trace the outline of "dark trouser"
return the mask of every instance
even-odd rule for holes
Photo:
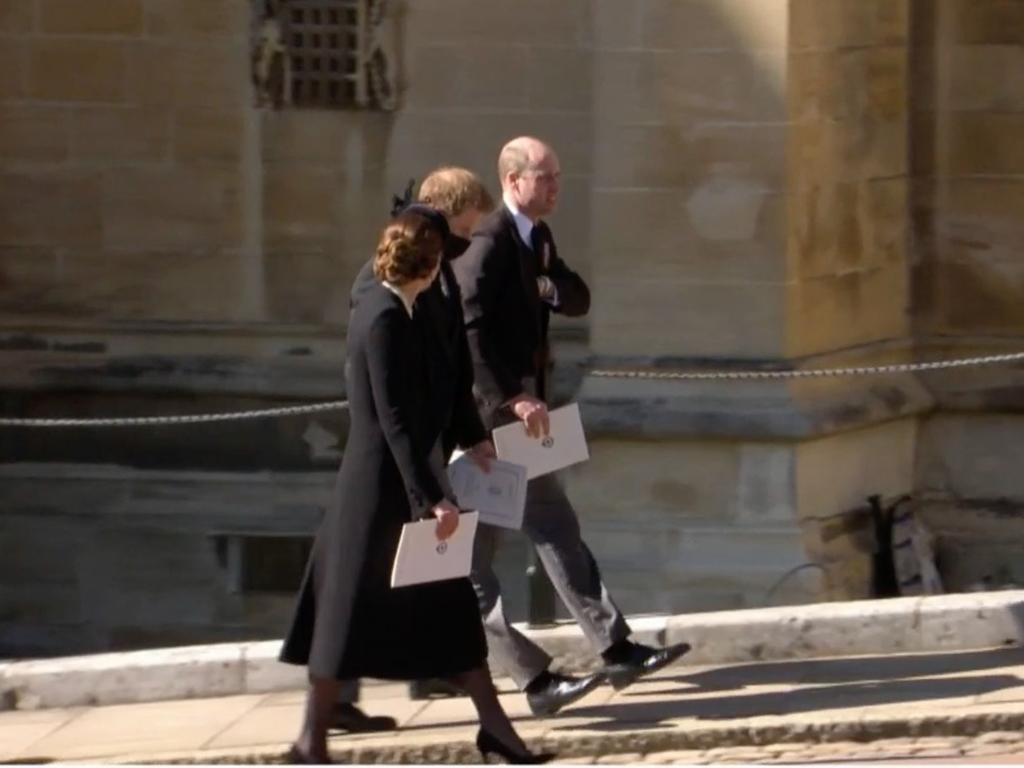
[[[360,683],[358,679],[341,681],[338,698],[338,703],[349,703],[354,704],[359,701],[360,689]]]

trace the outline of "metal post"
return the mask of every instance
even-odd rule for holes
[[[536,551],[531,546],[528,556],[528,564],[526,569],[527,583],[527,619],[530,627],[548,626],[555,623],[555,594],[553,586],[537,555]]]

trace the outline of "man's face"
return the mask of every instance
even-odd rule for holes
[[[556,209],[560,183],[560,166],[557,156],[549,149],[532,157],[527,169],[512,179],[512,187],[516,204],[523,213],[532,218],[537,219],[550,215]]]
[[[475,230],[480,219],[483,215],[482,211],[472,208],[468,208],[457,216],[451,217],[448,219],[449,228],[452,234],[465,240],[469,240]]]

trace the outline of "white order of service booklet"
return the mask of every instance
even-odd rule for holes
[[[479,515],[475,512],[468,512],[460,515],[459,525],[451,537],[442,541],[437,539],[436,532],[437,520],[432,518],[403,525],[391,575],[391,588],[445,580],[468,576],[471,569],[473,546]]]
[[[526,467],[528,480],[589,460],[589,454],[578,405],[573,403],[549,412],[550,427],[548,436],[537,438],[528,437],[522,421],[494,429],[492,435],[498,457],[503,460]]]
[[[527,470],[523,466],[500,460],[491,460],[490,472],[485,472],[465,453],[455,456],[447,468],[450,483],[460,507],[480,512],[479,522],[500,527],[519,530],[522,524],[526,498]]]

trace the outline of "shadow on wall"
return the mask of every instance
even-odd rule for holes
[[[1024,109],[1024,75],[1009,60],[1018,53],[1019,31],[1024,15],[1016,4],[914,2],[915,36],[910,64],[921,94],[912,113],[911,133],[914,183],[914,331],[923,342],[938,336],[963,338],[1024,333],[1024,313],[1020,312],[1024,263],[1018,247],[1024,234],[1024,187],[1018,145],[1020,119]]]

